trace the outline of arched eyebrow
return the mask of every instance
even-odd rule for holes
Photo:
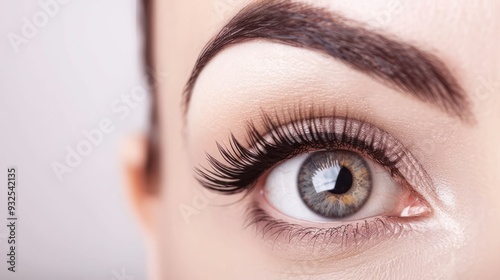
[[[306,48],[326,54],[350,66],[355,69],[380,80],[426,103],[435,105],[445,112],[462,120],[466,120],[472,117],[471,107],[466,95],[457,80],[446,66],[438,57],[409,44],[393,38],[365,28],[361,23],[349,20],[323,8],[316,7],[309,4],[289,1],[275,1],[257,1],[247,6],[226,24],[222,29],[205,47],[198,58],[184,91],[183,102],[185,112],[187,112],[196,80],[209,61],[228,46],[257,39],[266,40],[296,47]]]

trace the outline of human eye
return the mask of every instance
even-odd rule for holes
[[[307,242],[316,244],[319,238],[325,244],[358,245],[365,241],[402,234],[411,227],[411,223],[429,215],[432,211],[422,193],[428,190],[432,184],[424,169],[404,145],[390,134],[366,121],[343,116],[324,116],[316,117],[303,113],[283,119],[276,115],[271,116],[264,113],[261,118],[265,128],[258,130],[254,124],[248,124],[246,141],[241,141],[232,136],[229,145],[218,144],[221,160],[211,155],[207,156],[210,167],[196,169],[198,179],[204,187],[226,194],[245,192],[251,197],[248,214],[248,225],[253,225],[261,234],[274,242],[297,243]]]
[[[406,188],[401,186],[400,181],[393,179],[387,171],[379,164],[352,151],[339,149],[333,149],[306,153],[284,161],[271,170],[264,183],[264,198],[271,208],[294,219],[306,221],[323,222],[336,222],[349,221],[372,218],[382,215],[397,217],[409,217],[421,215],[429,210],[416,196]]]

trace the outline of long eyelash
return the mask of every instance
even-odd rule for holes
[[[329,228],[307,227],[300,225],[290,223],[270,216],[256,204],[252,204],[248,209],[247,218],[245,223],[245,227],[256,226],[257,234],[261,234],[262,238],[273,242],[273,244],[278,241],[296,244],[312,245],[313,247],[317,244],[321,244],[321,248],[330,248],[326,245],[332,244],[336,244],[345,249],[351,245],[359,245],[359,243],[380,237],[388,237],[405,233],[412,230],[410,226],[406,226],[394,218],[386,217],[360,221],[348,224],[344,224]]]
[[[314,118],[312,111],[306,114],[289,115],[289,120],[285,122],[276,114],[273,118],[265,113],[261,115],[265,133],[261,133],[253,122],[247,124],[247,141],[246,145],[241,142],[232,134],[230,135],[229,146],[225,146],[217,142],[218,150],[224,161],[219,160],[207,153],[207,159],[211,169],[205,168],[196,168],[195,172],[198,180],[202,186],[226,194],[233,194],[252,189],[256,181],[268,170],[280,162],[310,150],[319,149],[329,150],[336,149],[345,149],[357,151],[369,157],[383,166],[394,176],[398,176],[406,181],[401,174],[401,161],[405,162],[407,166],[413,164],[402,145],[394,141],[387,143],[392,137],[387,133],[370,125],[363,121],[356,120],[345,117],[341,118],[329,117]],[[401,159],[406,157],[406,161]]]

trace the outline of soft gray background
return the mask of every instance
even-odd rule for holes
[[[145,130],[148,101],[141,102],[123,121],[111,108],[113,101],[123,94],[129,94],[134,87],[143,85],[141,58],[141,36],[137,18],[138,6],[135,0],[117,0],[95,1],[69,0],[27,43],[21,45],[17,54],[8,39],[10,31],[20,35],[24,17],[30,19],[42,9],[39,3],[51,0],[0,0],[0,138],[0,210],[0,279],[112,279],[121,280],[145,278],[145,254],[139,229],[126,202],[119,166],[118,148],[126,134]],[[55,160],[64,164],[67,145],[73,148],[83,139],[82,130],[97,128],[102,118],[110,118],[117,127],[113,132],[104,136],[103,143],[96,147],[71,174],[65,174],[61,183],[50,166]],[[17,270],[15,274],[7,271],[6,216],[6,182],[7,166],[18,166],[17,201],[18,205]]]

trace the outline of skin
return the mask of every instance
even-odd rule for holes
[[[463,87],[472,104],[473,121],[465,122],[348,67],[344,64],[313,51],[262,41],[253,41],[233,46],[219,53],[202,72],[195,86],[189,110],[185,119],[180,105],[182,92],[196,59],[203,47],[235,13],[250,2],[244,1],[197,0],[193,1],[154,1],[154,36],[153,55],[156,71],[168,75],[158,75],[155,88],[158,95],[161,162],[158,173],[152,176],[146,171],[147,145],[146,136],[131,137],[124,151],[124,165],[131,201],[143,226],[150,253],[149,262],[151,279],[495,279],[499,273],[500,243],[500,150],[497,146],[500,139],[500,52],[496,43],[500,24],[500,3],[493,1],[364,1],[308,1],[364,23],[369,27],[411,43],[434,54],[444,61]],[[203,190],[193,175],[193,168],[206,165],[205,152],[217,157],[216,141],[227,144],[230,131],[239,139],[245,139],[245,122],[258,119],[260,111],[293,110],[299,102],[311,106],[334,103],[335,114],[364,119],[394,136],[412,151],[433,181],[437,191],[417,190],[430,206],[432,214],[412,225],[406,233],[381,239],[345,251],[337,246],[325,246],[321,252],[311,249],[310,245],[277,243],[272,246],[251,228],[244,229],[245,212],[249,202],[261,199],[258,193],[247,196],[225,196]],[[159,192],[148,192],[153,185],[158,187]],[[396,10],[390,8],[399,3]]]

